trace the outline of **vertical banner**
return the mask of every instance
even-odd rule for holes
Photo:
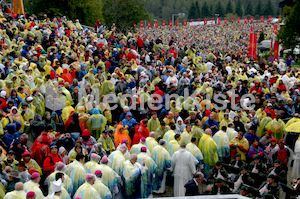
[[[254,42],[253,40],[254,43],[253,56],[254,59],[257,60],[257,35],[255,32],[254,37]]]
[[[179,26],[179,20],[177,20],[177,24],[175,25]]]
[[[268,19],[268,23],[272,22],[271,21],[271,16],[269,16]]]
[[[219,19],[218,17],[218,25],[220,25],[221,21],[220,17]]]
[[[254,27],[252,25],[251,29],[251,33],[255,32],[254,31]]]
[[[234,18],[231,18],[231,23],[234,23]]]
[[[240,17],[237,18],[237,22],[239,25],[240,21]]]
[[[184,20],[184,26],[188,25],[187,24],[187,20]]]
[[[151,22],[149,20],[148,25],[148,30],[151,26]]]
[[[158,28],[158,21],[155,21],[155,28]]]
[[[207,19],[204,19],[204,25],[208,24],[207,23]]]
[[[260,21],[262,24],[264,21],[264,16],[261,16]]]
[[[247,17],[245,17],[244,20],[244,24],[247,24]]]
[[[134,23],[134,28],[136,28],[136,23]]]
[[[253,23],[254,19],[253,15],[252,17],[251,15],[250,21],[251,25]]]
[[[140,24],[140,28],[144,28],[144,21],[141,21]]]
[[[249,46],[249,56],[255,58],[256,56],[257,40],[257,34],[252,32],[250,33]]]
[[[212,17],[211,21],[213,25],[214,23],[214,19]]]
[[[227,18],[224,18],[224,23],[227,24]]]
[[[172,27],[173,25],[173,21],[171,19],[169,22],[169,26]]]
[[[281,16],[278,16],[278,22],[279,24],[281,20]]]
[[[274,58],[278,60],[278,56],[279,46],[279,41],[277,40],[275,40],[274,45]]]
[[[199,24],[201,21],[199,18],[198,20]]]
[[[273,32],[275,34],[277,34],[278,30],[278,25],[274,25]]]
[[[164,20],[162,23],[163,28],[164,26],[165,28],[165,24],[166,24]]]

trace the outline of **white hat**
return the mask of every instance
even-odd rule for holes
[[[28,102],[33,100],[34,99],[30,96],[26,98],[26,102],[27,100]]]
[[[0,94],[0,96],[4,98],[5,96],[6,98],[6,93],[7,95],[6,91],[2,90]]]
[[[56,193],[61,191],[62,185],[62,181],[60,178],[59,180],[52,182],[51,181],[52,189],[53,193]]]
[[[267,106],[272,106],[272,104],[270,103],[268,103]]]

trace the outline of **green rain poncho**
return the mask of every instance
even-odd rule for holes
[[[218,158],[217,151],[218,147],[215,141],[208,135],[204,134],[201,138],[198,146],[202,153],[204,158],[203,161],[204,163],[209,165],[210,166],[214,166],[218,160]]]
[[[170,127],[169,126],[165,126],[165,127],[163,130],[161,127],[161,126],[156,130],[157,136],[157,138],[160,138],[158,137],[163,138],[166,132],[170,130]]]
[[[197,138],[199,141],[203,135],[203,130],[199,127],[194,125],[192,128],[191,134],[192,136]]]
[[[45,101],[44,97],[40,94],[38,96],[36,95],[31,96],[33,97],[33,104],[36,108],[36,113],[40,114],[42,117],[45,113]]]
[[[268,130],[271,130],[273,133],[274,138],[278,141],[283,138],[284,131],[285,127],[285,123],[280,119],[275,119],[271,121],[264,127]]]
[[[257,133],[258,137],[263,137],[265,134],[267,130],[266,127],[267,124],[272,121],[272,118],[267,116],[268,117],[263,118],[260,123]]]
[[[152,116],[150,120],[149,120],[147,125],[150,132],[155,131],[156,131],[159,126],[160,126],[160,123],[157,117],[154,121],[153,117]]]
[[[99,138],[101,134],[105,129],[105,127],[107,123],[107,119],[102,115],[100,113],[98,109],[94,109],[93,111],[93,115],[89,118],[88,123],[88,127],[91,132],[91,134],[96,138],[94,139],[99,139]]]
[[[113,82],[109,80],[105,80],[102,84],[101,89],[101,96],[106,95],[112,92],[113,93],[115,93],[115,87],[113,83],[111,83]]]

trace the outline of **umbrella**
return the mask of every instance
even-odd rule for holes
[[[300,133],[300,121],[296,122],[292,124],[285,128],[285,131],[288,132]]]
[[[267,50],[271,49],[271,40],[263,40],[258,46],[257,48],[260,50]]]

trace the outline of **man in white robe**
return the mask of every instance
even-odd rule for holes
[[[171,160],[171,169],[174,173],[174,197],[185,196],[185,192],[186,192],[184,185],[191,179],[196,172],[196,164],[198,164],[198,160],[189,152],[186,150],[186,146],[185,143],[182,143],[179,150],[174,153]]]

